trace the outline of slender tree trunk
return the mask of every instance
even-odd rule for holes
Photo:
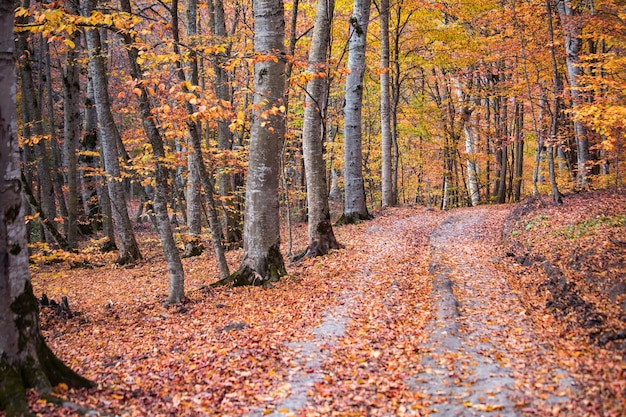
[[[240,268],[231,278],[235,285],[264,285],[277,280],[286,273],[280,248],[279,203],[280,156],[284,137],[284,112],[283,99],[285,91],[285,57],[284,36],[285,28],[283,0],[254,0],[253,7],[255,18],[255,54],[274,58],[259,60],[255,63],[255,91],[253,104],[254,112],[251,130],[244,227],[244,257]]]
[[[205,196],[208,212],[208,217],[214,249],[220,273],[220,279],[226,279],[229,275],[229,270],[221,240],[221,228],[214,198],[214,192],[213,179],[211,178],[202,158],[201,135],[201,124],[190,117],[195,111],[192,104],[186,100],[185,108],[189,117],[187,121],[188,132],[193,148],[194,156],[190,162],[195,164],[194,168],[198,174],[205,192]],[[194,86],[199,86],[198,71],[196,56],[193,52],[192,55],[190,77],[190,83]],[[181,82],[185,82],[186,78],[182,66],[178,64],[177,71],[178,77]],[[177,13],[173,15],[174,26],[174,36],[178,41],[178,20]],[[180,55],[177,43],[175,43],[174,48],[175,52]],[[192,30],[195,34],[195,21]],[[189,92],[185,86],[184,91]],[[176,0],[173,4],[177,4]]]
[[[382,153],[382,207],[394,206],[397,202],[395,199],[393,183],[393,163],[392,159],[393,151],[393,144],[391,124],[390,74],[389,18],[389,0],[381,0],[379,13],[380,17],[381,60],[380,77],[380,99],[381,119]]]
[[[21,185],[18,140],[16,129],[16,98],[15,47],[13,29],[14,4],[10,1],[1,1],[0,6],[0,410],[5,410],[8,416],[28,415],[25,389],[32,387],[40,391],[50,391],[53,386],[62,382],[72,387],[92,386],[90,382],[73,372],[55,356],[46,344],[41,334],[38,315],[38,305],[32,290],[29,270],[27,241]]]
[[[200,243],[200,237],[202,230],[202,216],[201,183],[199,172],[196,168],[196,154],[193,149],[193,140],[188,132],[187,159],[188,172],[186,192],[187,212],[188,240],[185,245],[184,257],[201,255],[202,251],[202,247]],[[197,85],[198,74],[197,61],[197,56],[195,52],[196,45],[193,37],[197,35],[197,0],[188,0],[186,4],[186,20],[185,31],[190,43],[190,58],[188,64],[188,73],[190,74],[187,78],[193,85]],[[177,22],[172,22],[172,27],[173,31],[178,32],[178,27]],[[179,79],[185,79],[185,75],[179,75]]]
[[[41,38],[41,53],[44,56],[43,63],[45,67],[45,71],[40,71],[39,89],[39,102],[43,104],[43,86],[45,83],[46,97],[46,106],[50,139],[51,163],[53,171],[52,179],[56,190],[64,190],[65,180],[63,173],[63,165],[61,154],[58,143],[56,120],[57,120],[54,109],[53,88],[49,43]],[[65,202],[63,192],[55,192],[56,198],[61,216],[67,220],[69,216]],[[65,221],[65,226],[66,234],[69,222]]]
[[[232,175],[224,169],[218,169],[218,177],[219,191],[224,212],[226,242],[230,246],[236,246],[240,244],[242,239],[241,217],[234,204],[234,191],[232,185]],[[229,58],[230,46],[229,44],[226,52],[214,54],[212,58],[215,77],[214,88],[218,102],[231,103],[230,86],[230,78],[228,72],[224,69],[223,64]],[[225,19],[223,0],[209,0],[210,14],[210,28],[217,43],[227,42],[228,36]],[[233,140],[227,108],[222,108],[223,115],[217,121],[217,132],[218,150],[227,151],[232,149]]]
[[[330,215],[326,174],[326,166],[323,155],[323,139],[325,131],[325,126],[322,115],[325,111],[326,100],[324,87],[327,70],[327,56],[330,38],[330,33],[334,11],[334,0],[319,0],[317,5],[314,29],[309,56],[308,71],[313,75],[306,88],[306,92],[302,138],[307,190],[308,220],[308,248],[303,255],[312,257],[324,255],[331,249],[337,249],[341,247],[335,237],[332,227]]]
[[[37,163],[37,183],[44,217],[48,219],[52,227],[58,228],[54,220],[57,213],[57,209],[51,171],[49,150],[47,146],[47,141],[43,139],[42,113],[37,98],[36,87],[34,83],[30,58],[31,54],[28,45],[28,33],[22,33],[17,36],[18,52],[21,57],[19,66],[22,96],[22,110],[25,114],[25,125],[24,136],[27,140],[31,134],[39,140],[34,146],[35,155]],[[50,243],[55,240],[47,229],[45,233],[46,241]],[[28,8],[30,4],[26,0],[22,6]]]
[[[92,155],[98,152],[97,123],[97,115],[94,105],[92,80],[88,80],[87,85],[87,91],[84,104],[84,121],[83,134],[81,142],[81,149],[88,152],[88,155],[84,156],[79,159],[79,163],[82,168],[83,175],[80,175],[84,216],[90,222],[92,231],[97,230],[100,222],[95,218],[100,212],[98,205],[98,185],[96,182],[95,172],[98,165],[98,158]]]
[[[524,116],[523,107],[523,103],[516,102],[515,109],[515,136],[514,147],[515,151],[514,158],[515,165],[514,166],[514,174],[513,178],[514,182],[513,191],[513,197],[514,201],[519,202],[521,198],[523,175],[524,146],[523,129]]]
[[[68,190],[67,199],[68,223],[66,227],[68,245],[73,249],[77,247],[78,218],[78,193],[77,150],[81,135],[80,88],[80,69],[77,61],[78,53],[76,49],[68,47],[63,76],[64,110],[64,158],[67,171],[67,184]],[[75,14],[79,13],[72,1],[67,1],[68,11]],[[75,45],[79,45],[79,31],[71,38]]]
[[[135,46],[131,35],[123,32],[122,37],[126,46],[130,64],[130,73],[136,82],[141,93],[138,97],[140,113],[144,130],[152,147],[155,170],[155,189],[153,202],[156,219],[161,242],[168,265],[169,275],[169,292],[167,304],[179,304],[184,298],[184,273],[181,259],[173,235],[168,212],[167,201],[168,187],[167,183],[168,173],[166,168],[161,161],[165,159],[166,155],[163,140],[152,113],[153,107],[150,102],[148,90],[142,82],[144,78],[143,70],[138,62],[139,52]],[[130,0],[120,0],[122,11],[132,15]],[[177,2],[174,2],[174,7],[177,7]]]
[[[345,223],[352,223],[370,218],[366,205],[362,161],[362,110],[363,86],[365,67],[365,58],[367,31],[369,22],[371,0],[354,0],[353,13],[350,19],[350,31],[348,65],[350,72],[346,78],[344,117],[344,182],[345,186],[344,205],[344,213],[340,222]]]
[[[117,262],[121,264],[131,263],[142,258],[132,227],[127,209],[126,196],[120,178],[120,169],[117,142],[119,137],[111,111],[108,93],[108,84],[100,40],[100,35],[97,29],[88,29],[85,34],[89,58],[89,70],[94,89],[94,96],[99,125],[100,136],[103,158],[107,176],[107,182],[115,230],[119,238],[119,254]],[[86,15],[89,16],[97,4],[97,0],[86,0]]]
[[[557,141],[558,124],[560,113],[560,100],[561,86],[559,79],[558,68],[556,58],[556,53],[554,45],[554,35],[552,13],[552,7],[549,1],[546,5],[550,43],[549,47],[551,59],[553,81],[554,93],[552,110],[551,115],[550,127],[548,133],[548,145],[547,150],[549,173],[553,201],[558,205],[562,204],[562,196],[558,188],[554,164],[554,145]]]
[[[540,107],[539,119],[538,124],[540,125],[536,128],[537,134],[537,148],[535,153],[533,173],[532,181],[533,185],[533,195],[538,197],[539,193],[538,184],[540,180],[541,160],[542,160],[541,156],[544,151],[545,145],[545,116],[548,104],[547,99],[548,98],[542,97]]]

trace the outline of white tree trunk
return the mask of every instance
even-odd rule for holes
[[[324,89],[327,66],[327,54],[334,7],[334,0],[319,0],[317,5],[314,29],[309,57],[308,70],[312,77],[306,88],[306,94],[303,127],[303,151],[307,188],[308,218],[308,245],[307,256],[319,256],[339,247],[333,232],[330,216],[326,175],[326,166],[323,155],[323,124],[322,115],[326,101]]]
[[[582,72],[579,55],[582,47],[582,41],[581,37],[582,31],[579,13],[575,10],[571,0],[556,0],[556,5],[564,32],[566,59],[566,64],[570,89],[570,93],[574,109],[581,104],[582,100],[580,92],[580,79]],[[580,121],[574,121],[574,130],[577,147],[577,179],[580,185],[586,186],[587,182],[587,166],[589,158],[589,149],[588,140],[586,136],[586,129]]]
[[[380,5],[380,25],[381,47],[380,99],[381,119],[382,164],[382,207],[392,206],[396,204],[393,185],[394,179],[392,157],[393,138],[392,137],[391,123],[390,76],[390,69],[389,22],[389,0],[381,0]]]
[[[344,182],[345,186],[344,209],[344,221],[351,222],[369,218],[366,205],[362,165],[362,102],[367,30],[369,22],[371,0],[354,0],[353,13],[350,19],[350,31],[348,65],[350,72],[346,78],[346,86],[344,116]]]
[[[254,81],[255,89],[253,104],[254,111],[251,129],[250,148],[246,192],[244,227],[244,257],[241,268],[234,275],[235,285],[258,285],[277,280],[286,273],[280,247],[279,208],[279,186],[281,149],[283,144],[285,127],[283,102],[285,87],[284,5],[282,0],[254,0],[253,7],[255,18],[255,51],[259,56],[255,65]]]

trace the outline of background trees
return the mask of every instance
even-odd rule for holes
[[[288,5],[285,16],[295,23],[286,32],[295,48],[284,57],[289,66],[289,107],[284,146],[270,149],[283,157],[278,202],[297,219],[335,219],[342,214],[366,219],[368,210],[379,205],[418,203],[448,207],[520,200],[526,194],[552,191],[556,201],[561,192],[580,186],[620,185],[623,160],[623,13],[617,4],[603,0],[590,5],[574,2],[474,1],[441,5],[420,0],[377,3],[368,19],[369,3],[356,3],[340,0],[333,15],[327,14],[328,47],[319,46],[313,28],[317,8],[310,4]],[[45,250],[57,244],[69,249],[94,229],[115,225],[120,264],[142,258],[127,209],[136,209],[140,220],[146,207],[149,220],[163,222],[166,207],[176,244],[196,242],[201,225],[211,226],[212,240],[224,278],[229,273],[221,247],[238,247],[245,203],[250,202],[247,169],[254,168],[256,129],[266,130],[282,141],[273,117],[282,115],[279,101],[262,111],[254,74],[263,57],[250,40],[260,32],[249,1],[214,1],[199,6],[194,2],[101,2],[83,0],[80,11],[68,2],[26,2],[16,11],[19,59],[19,103],[23,172],[30,198],[30,239]],[[163,146],[142,128],[144,123],[153,124]],[[328,212],[311,200],[317,194],[321,206],[333,192]],[[316,144],[315,159],[303,160],[303,145],[306,153]],[[315,46],[321,58],[308,58]],[[360,95],[362,107],[357,113],[354,103]],[[312,69],[325,56],[326,66]],[[197,197],[201,187],[205,192],[201,203]],[[318,180],[324,171],[327,185]],[[163,188],[165,205],[158,198]],[[351,62],[359,51],[361,61]],[[99,129],[94,130],[96,112]]]

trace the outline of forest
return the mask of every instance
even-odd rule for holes
[[[118,0],[1,1],[0,44],[2,279],[0,290],[0,410],[15,415],[139,415],[405,415],[501,413],[505,415],[620,415],[624,410],[625,270],[624,130],[626,123],[626,6],[622,0],[476,1],[303,0]],[[525,320],[498,309],[495,293],[508,300]],[[462,390],[442,395],[440,387],[474,385],[479,397]],[[492,375],[489,387],[478,384],[481,372]],[[538,359],[546,368],[544,376],[531,370]],[[451,337],[438,335],[433,320]]]

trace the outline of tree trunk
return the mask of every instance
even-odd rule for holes
[[[162,246],[169,270],[169,292],[167,304],[179,304],[184,298],[184,273],[181,259],[173,235],[169,217],[167,203],[168,173],[166,168],[161,161],[165,160],[166,156],[163,140],[154,118],[147,88],[142,82],[144,78],[143,70],[138,62],[139,52],[134,45],[131,35],[122,33],[129,59],[131,75],[137,83],[141,93],[138,97],[140,113],[144,130],[152,147],[155,170],[155,188],[153,203],[158,230]],[[122,11],[132,15],[130,0],[120,0]],[[177,2],[173,2],[176,8]]]
[[[580,78],[582,74],[582,70],[580,66],[580,53],[582,45],[582,41],[581,36],[582,32],[579,12],[575,8],[576,6],[572,4],[572,0],[556,0],[556,7],[558,11],[564,33],[565,42],[566,62],[572,105],[574,109],[582,103],[580,88]],[[588,170],[587,166],[589,159],[589,146],[584,125],[579,121],[574,121],[574,130],[577,149],[577,180],[580,186],[587,188],[588,184]],[[549,1],[547,7],[551,7]]]
[[[28,45],[28,33],[20,33],[17,38],[18,51],[20,55],[19,66],[22,96],[22,109],[25,123],[23,137],[27,139],[34,135],[38,141],[34,146],[37,167],[38,187],[42,208],[46,218],[50,221],[50,225],[58,230],[55,222],[56,212],[55,196],[51,173],[50,156],[46,141],[43,137],[42,114],[37,98],[36,89],[34,83],[30,58],[31,54]],[[46,241],[50,243],[54,241],[53,236],[46,230]],[[22,6],[28,8],[30,3],[26,0]]]
[[[92,232],[98,229],[100,222],[96,217],[100,212],[98,205],[98,185],[96,181],[95,172],[98,165],[98,159],[94,155],[98,152],[97,123],[97,116],[94,105],[93,92],[93,87],[90,79],[87,83],[87,91],[84,104],[84,121],[83,134],[81,142],[81,148],[89,154],[79,158],[79,163],[82,168],[83,175],[80,174],[83,209],[85,220],[90,222],[90,227]]]
[[[392,159],[393,149],[391,122],[390,77],[390,61],[389,28],[389,0],[381,0],[379,13],[380,17],[381,53],[380,84],[381,133],[382,147],[382,207],[394,206],[397,202],[395,199],[393,183],[393,163]]]
[[[57,129],[55,123],[57,118],[54,109],[54,95],[50,55],[50,48],[48,42],[41,39],[41,52],[44,56],[43,63],[46,71],[40,71],[39,79],[39,102],[43,104],[43,86],[45,83],[46,97],[46,106],[48,121],[48,126],[50,137],[51,162],[53,171],[52,179],[56,190],[64,190],[65,180],[63,173],[63,165],[61,154],[58,144]],[[55,192],[56,199],[60,213],[67,221],[68,213],[64,197],[63,192]],[[65,221],[65,226],[66,234],[69,222]]]
[[[230,246],[239,245],[242,239],[242,235],[240,214],[235,208],[233,199],[234,195],[231,179],[232,175],[223,169],[218,169],[218,176],[219,192],[224,210],[226,243]],[[231,99],[228,72],[224,69],[223,64],[229,58],[230,46],[229,42],[226,52],[213,54],[213,67],[215,75],[214,86],[217,100],[221,103],[230,103]],[[211,0],[209,3],[211,20],[210,25],[212,33],[217,42],[226,42],[228,34],[226,29],[223,0]],[[227,114],[228,109],[222,108],[223,115],[217,121],[217,134],[218,150],[227,151],[232,149],[232,133],[229,126],[230,122]]]
[[[5,410],[8,416],[28,415],[25,389],[32,387],[40,391],[50,391],[51,387],[62,382],[72,387],[91,387],[92,383],[73,372],[56,357],[44,342],[39,326],[38,305],[32,290],[29,273],[27,240],[22,201],[18,141],[16,129],[16,103],[15,48],[13,29],[14,3],[4,0],[0,5],[0,410]]]
[[[64,115],[64,159],[67,170],[67,185],[68,189],[67,198],[68,222],[66,227],[67,233],[66,239],[71,249],[77,248],[78,215],[78,184],[77,157],[76,153],[81,134],[80,87],[80,68],[77,62],[78,54],[74,48],[68,47],[63,75]],[[66,6],[71,13],[79,14],[73,1],[68,1]],[[71,39],[75,45],[79,44],[78,31]]]
[[[202,219],[201,182],[199,172],[196,168],[196,154],[193,150],[193,141],[190,134],[188,134],[187,157],[188,174],[186,191],[187,213],[188,239],[185,245],[184,257],[199,256],[202,252],[202,247],[200,241],[200,237],[202,229]],[[190,55],[188,64],[189,80],[193,84],[194,80],[197,80],[197,56],[194,48],[197,46],[190,39],[197,34],[197,0],[188,0],[186,7],[186,34],[191,43]],[[178,27],[177,22],[172,22],[172,27],[173,31],[178,32]],[[185,78],[184,74],[178,78]]]
[[[346,78],[344,117],[344,182],[345,186],[344,207],[344,213],[340,223],[353,223],[370,218],[366,205],[363,175],[362,158],[362,104],[365,63],[366,39],[369,20],[371,0],[354,0],[353,13],[350,19],[350,29],[348,64],[350,72]]]
[[[308,70],[312,77],[307,85],[306,92],[302,138],[306,180],[308,213],[308,248],[302,255],[312,257],[324,255],[331,249],[337,249],[341,247],[335,237],[332,227],[330,215],[326,174],[326,165],[323,155],[323,141],[325,130],[325,126],[322,115],[325,111],[326,100],[325,93],[325,79],[327,71],[327,58],[330,34],[335,5],[334,0],[322,0],[317,3],[315,22],[309,55]]]
[[[194,155],[189,162],[196,165],[192,168],[198,174],[203,187],[207,205],[209,225],[221,279],[226,279],[229,275],[229,270],[221,240],[221,230],[214,197],[214,192],[213,179],[211,178],[202,158],[201,135],[201,124],[190,117],[195,111],[193,106],[189,101],[185,101],[185,107],[188,117],[187,124],[188,132],[193,148]],[[196,58],[194,54],[192,54],[190,77],[190,83],[194,86],[199,86],[198,70]],[[177,12],[173,16],[173,34],[175,39],[178,40],[178,23]],[[178,62],[177,67],[178,78],[182,83],[186,80],[182,66]],[[176,41],[174,47],[175,53],[180,54]],[[194,27],[190,29],[195,33],[195,20]],[[189,92],[185,86],[182,90]],[[177,4],[176,0],[173,4]]]
[[[514,201],[519,202],[521,197],[523,174],[524,147],[523,126],[524,118],[523,103],[516,102],[515,111],[515,136],[514,147],[515,151],[514,158],[514,173],[513,178],[514,182],[513,191],[513,197]]]
[[[549,175],[553,200],[557,205],[562,204],[562,196],[558,188],[554,164],[554,145],[557,141],[558,124],[560,112],[560,106],[561,86],[559,79],[558,68],[556,58],[556,53],[554,45],[554,35],[552,13],[552,7],[549,1],[546,5],[550,43],[549,47],[551,59],[554,93],[552,110],[551,115],[550,127],[548,133],[548,145],[547,150]]]
[[[279,192],[280,158],[285,129],[283,100],[285,89],[284,5],[282,0],[254,0],[253,7],[255,18],[255,53],[261,57],[266,56],[271,59],[258,59],[255,64],[255,91],[253,103],[254,113],[251,129],[250,148],[246,193],[244,229],[244,256],[240,269],[230,277],[235,285],[265,285],[277,280],[286,273],[280,247],[279,206]]]
[[[117,131],[111,110],[108,93],[108,83],[102,51],[99,33],[97,29],[88,29],[85,34],[89,58],[89,70],[94,89],[94,96],[99,125],[101,145],[107,177],[107,182],[114,224],[119,240],[119,254],[117,262],[121,264],[131,263],[142,258],[132,227],[128,213],[125,193],[120,178],[120,169],[117,143],[119,135]],[[98,0],[87,0],[85,5],[87,17],[94,9]]]

